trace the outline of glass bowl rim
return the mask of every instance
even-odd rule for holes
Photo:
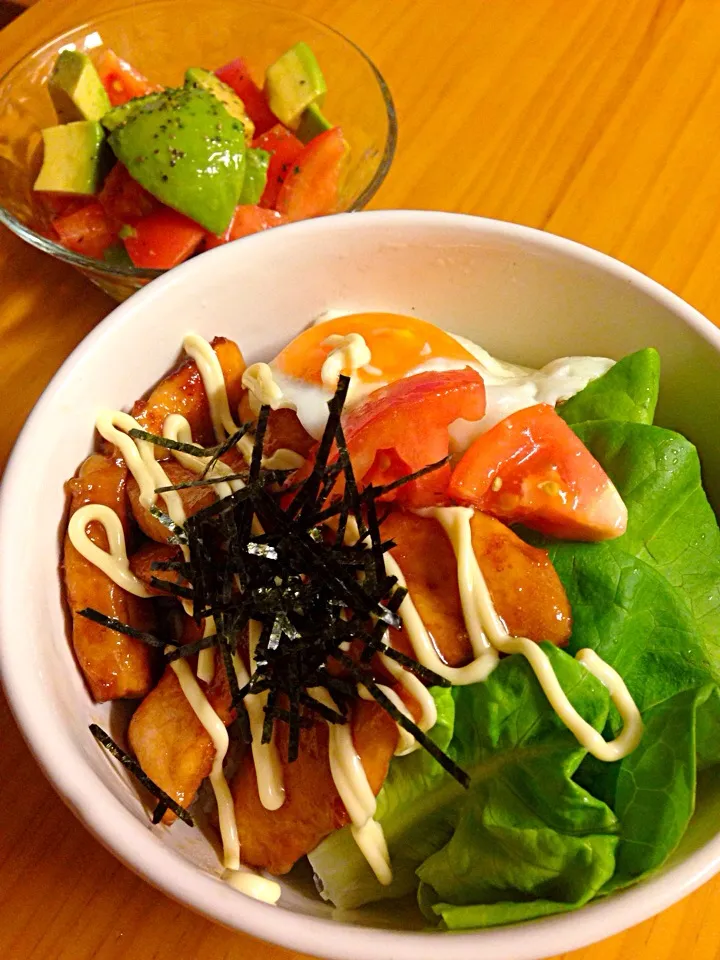
[[[354,49],[369,67],[378,85],[386,110],[388,126],[382,157],[373,178],[348,209],[340,212],[353,212],[363,209],[376,193],[384,181],[394,158],[397,142],[397,116],[391,92],[383,76],[375,64],[359,45],[335,28],[309,15],[262,0],[242,0],[245,4],[298,18],[332,34]],[[38,233],[20,220],[0,204],[0,222],[16,235],[36,248],[80,269],[116,278],[151,280],[164,274],[168,270],[115,265],[75,252]],[[28,52],[10,66],[0,77],[0,100],[4,86],[15,72],[53,47],[82,31],[90,31],[108,21],[126,13],[138,13],[138,3],[125,3],[50,38]],[[172,8],[176,0],[145,0],[141,7]]]

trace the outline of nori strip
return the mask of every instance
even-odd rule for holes
[[[189,454],[200,457],[209,455],[208,451],[200,445],[185,443],[167,438],[137,428],[133,428],[128,431],[128,435],[133,438],[150,442],[155,445],[168,449]]]
[[[110,617],[92,608],[86,608],[76,611],[76,614],[116,632],[124,634],[139,640],[151,647],[163,648],[168,644],[173,645],[173,641],[162,640],[149,633],[137,629],[113,617]]]
[[[171,581],[153,576],[150,579],[150,585],[164,592],[170,593],[178,597],[189,600],[193,600],[194,594],[193,589]]]
[[[172,652],[166,655],[166,661],[170,662],[191,656],[205,649],[213,647],[217,645],[217,634],[212,634],[197,641],[187,644],[177,646]]]
[[[251,425],[250,423],[244,423],[240,428],[231,435],[218,447],[205,467],[202,476],[203,480],[214,467],[220,458],[239,442],[245,435],[248,431]]]
[[[451,458],[449,455],[440,460],[425,466],[413,472],[381,486],[368,485],[363,491],[362,495],[365,500],[370,499],[376,499],[424,476],[440,468],[449,462]]]
[[[137,761],[119,747],[105,731],[95,723],[89,726],[90,731],[97,741],[111,753],[148,791],[154,795],[165,808],[170,810],[191,827],[195,825],[190,814],[146,775]]]
[[[165,512],[160,509],[156,504],[152,504],[149,508],[149,513],[171,532],[174,538],[174,542],[185,544],[187,541],[187,536],[184,528],[178,524]]]
[[[166,492],[177,491],[190,488],[208,486],[236,480],[247,481],[247,472],[243,473],[233,473],[222,476],[208,477],[203,476],[199,479],[190,481],[186,481],[176,484],[155,488],[155,493],[160,494]]]

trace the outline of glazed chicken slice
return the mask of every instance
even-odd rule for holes
[[[141,504],[139,487],[134,477],[130,475],[127,482],[128,497],[133,516],[144,534],[158,543],[166,543],[172,533]],[[187,517],[215,502],[216,496],[211,485],[186,488],[178,491]],[[168,460],[161,463],[171,485],[199,479],[197,475],[174,460]],[[165,508],[162,499],[158,498],[159,508]]]
[[[264,453],[268,458],[279,449],[283,448],[291,450],[307,458],[316,444],[316,440],[304,429],[295,411],[288,408],[281,408],[276,410],[271,410],[269,414],[264,446]],[[239,408],[239,417],[242,422],[251,422],[257,419],[253,412],[246,392],[242,396]]]
[[[172,595],[171,591],[158,588],[152,580],[164,580],[184,586],[188,585],[186,580],[175,570],[153,569],[153,564],[171,561],[182,561],[183,557],[180,548],[169,544],[163,544],[152,541],[146,541],[129,559],[130,570],[137,577],[144,582],[150,592],[157,596]]]
[[[67,600],[72,615],[72,640],[76,655],[93,697],[98,701],[144,696],[153,685],[151,650],[139,640],[109,629],[78,615],[77,611],[89,607],[144,631],[151,631],[155,625],[151,601],[135,597],[114,583],[109,577],[77,551],[66,534],[64,542],[63,571]],[[66,483],[66,490],[70,497],[70,515],[86,504],[103,504],[115,510],[127,534],[129,523],[126,489],[127,469],[124,464],[94,453],[82,465],[77,476]],[[108,543],[104,528],[97,521],[88,525],[88,536],[100,549],[107,549]]]
[[[565,592],[546,551],[528,545],[499,520],[476,512],[471,521],[473,547],[496,609],[511,635],[526,637],[537,642],[548,641],[560,646],[566,644],[571,631],[570,607]],[[473,652],[463,617],[457,578],[457,563],[451,542],[439,522],[434,519],[394,510],[382,523],[382,538],[395,540],[397,545],[391,552],[403,572],[411,596],[441,658],[452,667],[460,666],[472,661]],[[404,628],[392,634],[393,645],[412,656],[413,649]]]
[[[315,848],[322,839],[350,821],[332,777],[328,753],[329,733],[327,722],[318,721],[310,728],[301,730],[298,759],[291,763],[287,763],[288,726],[283,723],[276,723],[276,740],[282,764],[286,795],[284,804],[276,811],[265,810],[260,801],[254,764],[250,753],[246,754],[231,784],[243,862],[278,875],[286,874],[297,860]],[[398,743],[398,732],[395,723],[379,705],[371,701],[358,700],[353,704],[351,721],[353,741],[374,794],[378,793],[386,777],[390,761]]]
[[[213,742],[193,710],[183,691],[172,667],[168,665],[156,687],[147,695],[132,717],[128,733],[128,743],[145,773],[184,808],[189,806],[204,779],[209,775],[215,754]],[[233,719],[230,695],[225,672],[216,655],[216,667],[213,680],[208,686],[199,681],[210,704],[226,725]],[[183,637],[183,642],[191,642],[201,635],[187,630]],[[169,824],[175,820],[175,814],[168,810],[163,817],[163,823]]]
[[[155,386],[146,398],[136,401],[131,412],[142,428],[157,435],[162,435],[163,424],[167,416],[174,413],[183,415],[189,422],[194,442],[204,446],[216,443],[211,417],[210,408],[202,378],[194,360],[188,357]],[[210,344],[217,354],[224,376],[231,413],[236,416],[239,403],[243,392],[242,380],[245,364],[241,351],[234,342],[223,337],[215,337]]]

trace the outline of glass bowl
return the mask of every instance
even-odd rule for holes
[[[47,90],[47,80],[59,50],[70,47],[91,53],[108,46],[152,80],[169,86],[181,84],[187,66],[203,66],[212,70],[239,56],[246,58],[259,81],[266,66],[292,45],[302,39],[313,48],[329,86],[324,111],[334,124],[340,125],[351,149],[341,188],[339,211],[361,210],[376,192],[387,174],[394,153],[397,129],[393,100],[381,75],[369,58],[351,41],[333,29],[299,13],[256,0],[203,0],[153,0],[120,8],[58,36],[19,60],[0,80],[0,222],[33,246],[71,265],[117,300],[122,300],[165,271],[113,265],[70,251],[44,235],[31,188],[41,163],[41,129],[58,122]]]

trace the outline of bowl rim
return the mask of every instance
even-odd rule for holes
[[[86,765],[79,750],[58,724],[51,747],[46,734],[54,714],[42,697],[42,677],[33,674],[18,644],[12,642],[15,615],[12,602],[17,574],[10,550],[0,551],[0,674],[10,706],[27,743],[55,790],[98,840],[125,864],[168,895],[224,925],[291,949],[335,960],[371,960],[392,954],[393,960],[423,960],[436,954],[440,942],[443,960],[474,960],[480,949],[484,960],[536,960],[597,942],[653,916],[685,897],[720,870],[720,833],[665,872],[576,911],[505,927],[458,933],[394,931],[352,924],[350,936],[340,936],[349,926],[337,921],[283,911],[280,920],[276,908],[240,896],[168,847],[134,817]],[[347,214],[289,225],[296,241],[310,243],[318,233],[342,234],[358,229],[388,228],[457,231],[459,243],[478,239],[517,242],[540,251],[553,252],[598,269],[630,285],[673,313],[681,324],[691,327],[720,354],[720,331],[693,307],[649,277],[613,258],[574,241],[525,226],[461,214],[426,211],[372,211],[358,217]],[[185,263],[114,309],[75,349],[59,369],[31,413],[13,449],[0,492],[0,544],[19,535],[23,512],[17,510],[16,492],[25,484],[37,438],[42,432],[45,413],[74,369],[100,346],[106,333],[153,306],[170,286],[192,284],[203,271],[212,275],[213,259],[203,258]],[[210,251],[218,264],[243,255],[230,245]],[[275,243],[271,231],[250,238],[259,247]]]
[[[244,4],[295,17],[336,36],[355,50],[370,68],[379,88],[385,107],[388,127],[380,163],[372,179],[346,212],[357,212],[365,207],[381,187],[389,171],[396,152],[398,131],[397,113],[390,89],[378,67],[359,45],[336,28],[304,13],[263,0],[241,0]],[[33,247],[82,270],[89,270],[108,278],[150,280],[158,278],[174,268],[160,269],[115,265],[73,251],[35,231],[0,204],[0,223]],[[4,84],[12,78],[14,72],[62,41],[70,42],[75,35],[83,31],[92,31],[107,21],[127,13],[138,14],[138,3],[126,3],[107,10],[97,17],[73,27],[51,37],[16,60],[0,77],[0,102]],[[141,0],[142,7],[171,8],[176,4],[176,0]]]

